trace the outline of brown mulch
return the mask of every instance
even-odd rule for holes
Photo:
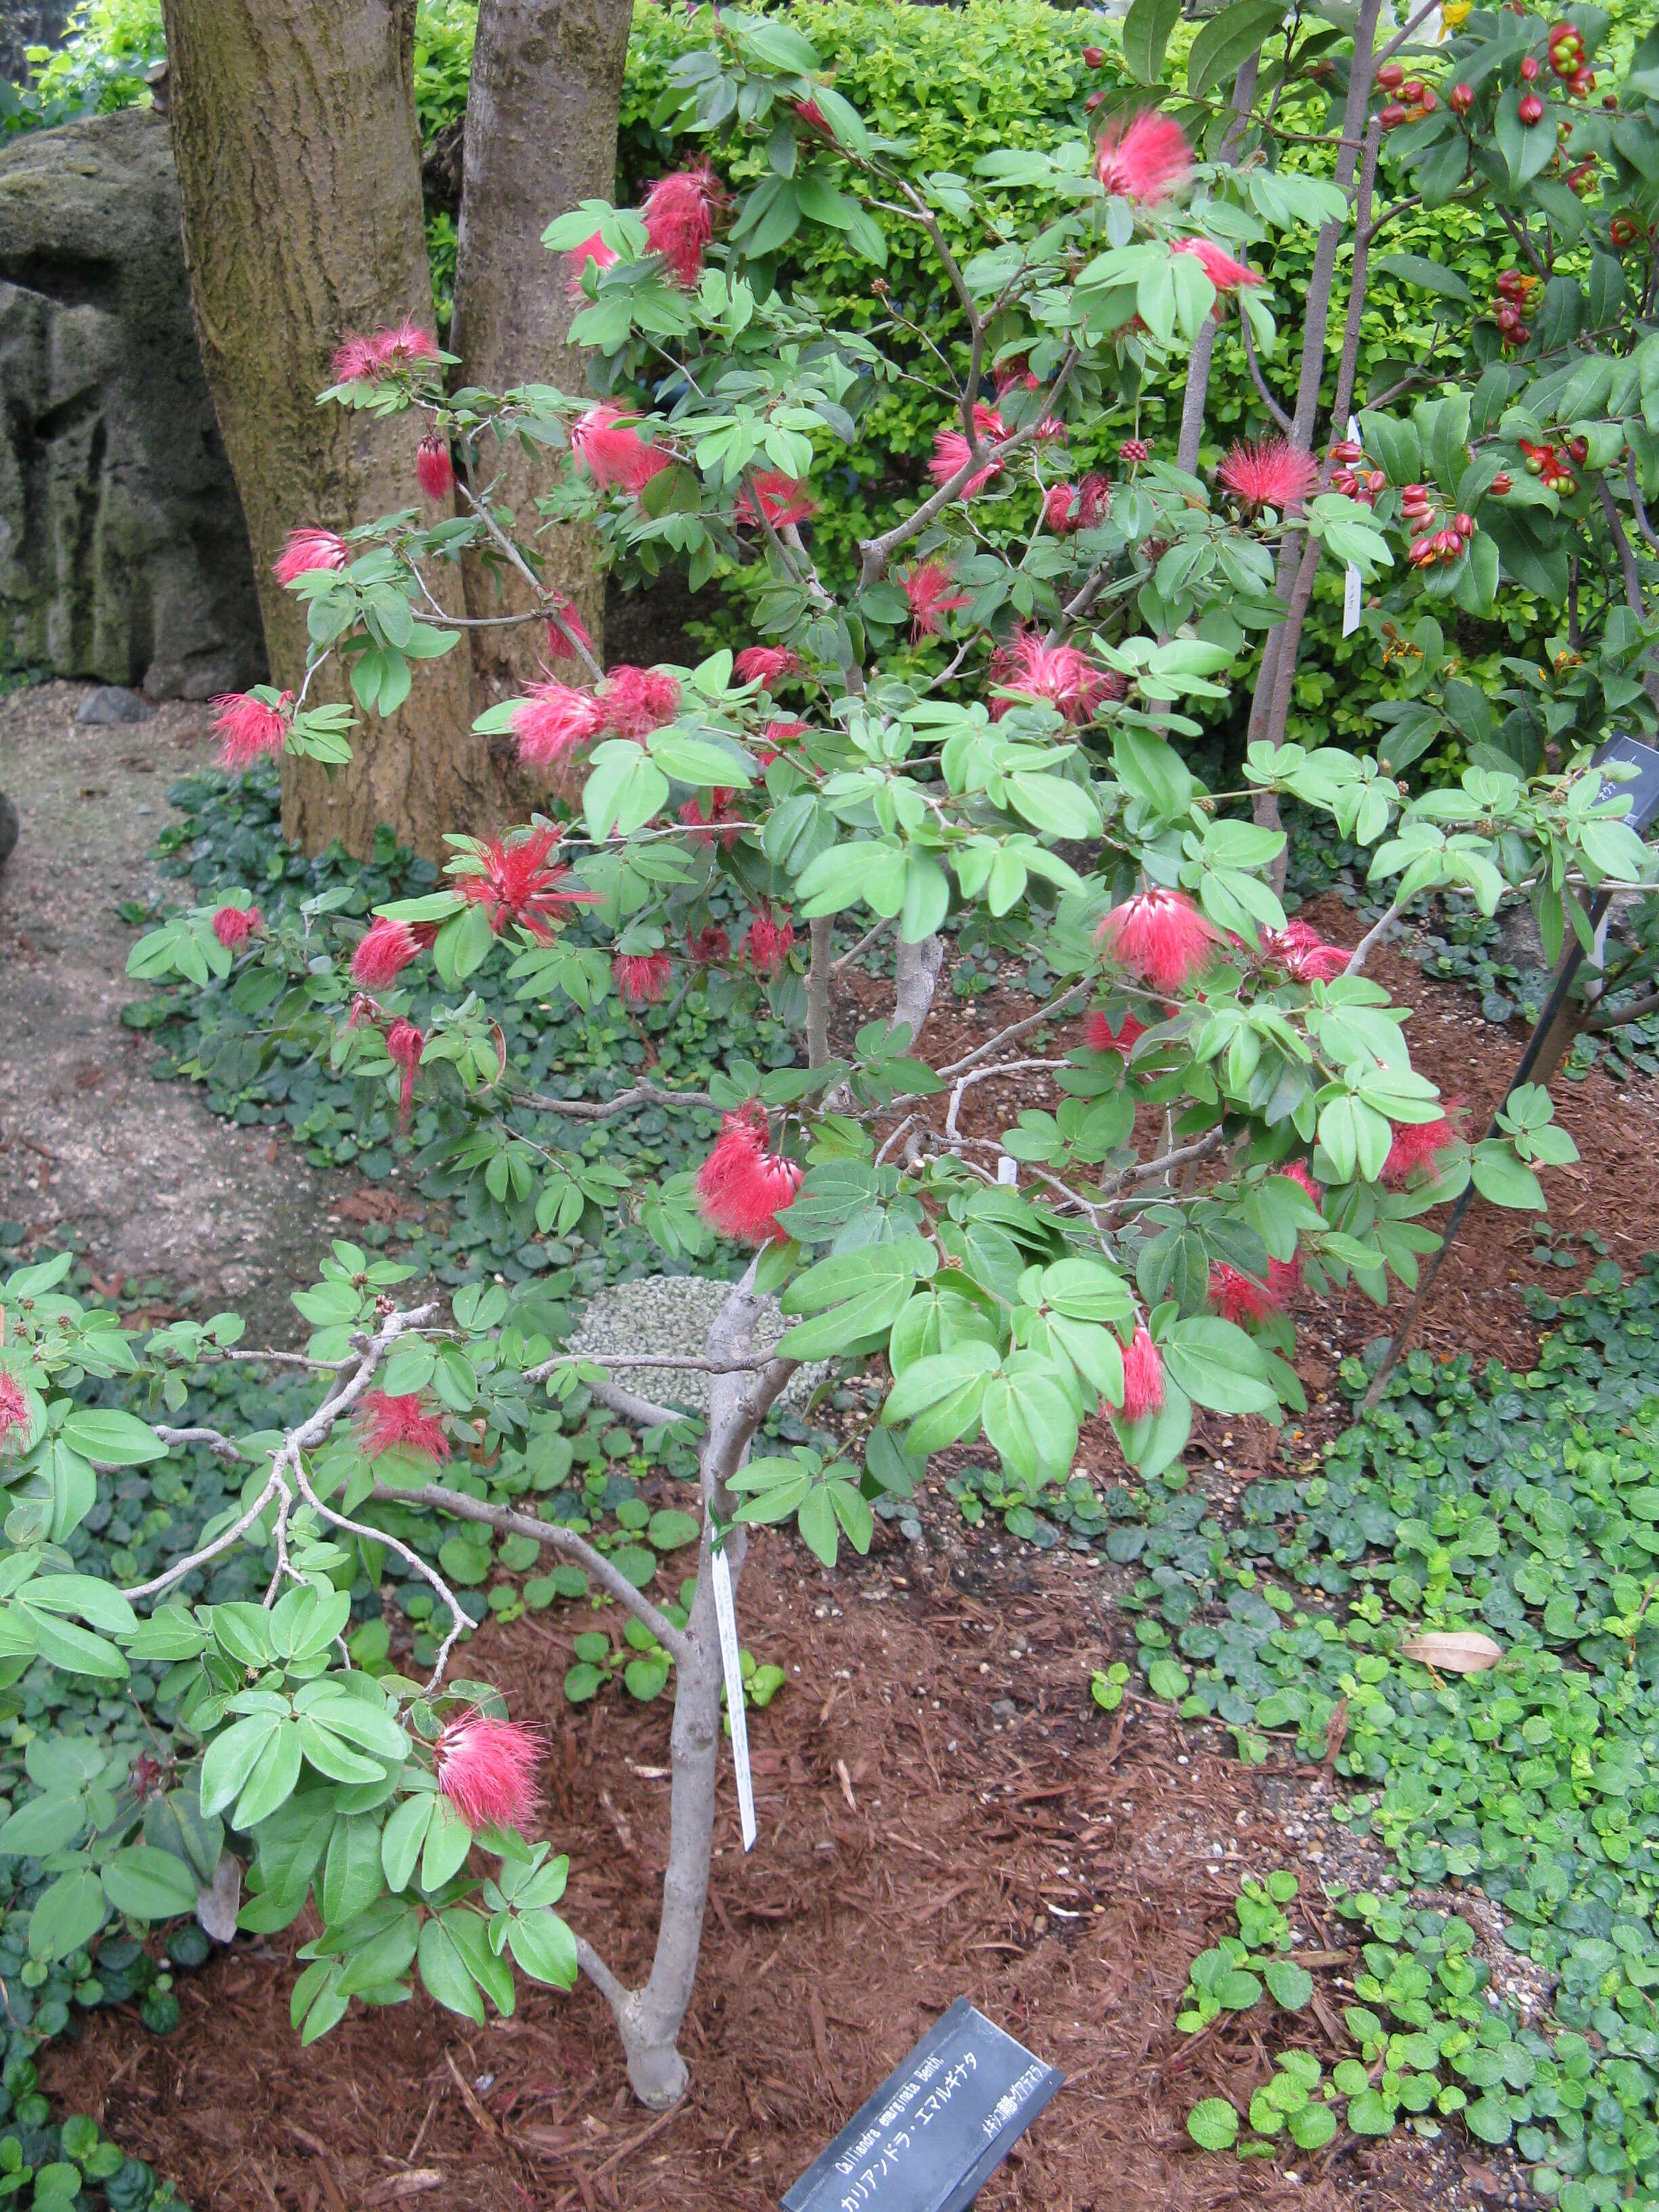
[[[1190,2104],[1218,2088],[1243,2099],[1269,2069],[1259,2042],[1188,2044],[1172,2027],[1192,1955],[1223,1931],[1241,1874],[1291,1863],[1256,1773],[1202,1747],[1163,1713],[1133,1705],[1109,1717],[1090,1703],[1087,1676],[1114,1649],[1096,1577],[1070,1559],[1018,1566],[987,1587],[960,1540],[932,1562],[896,1544],[828,1577],[774,1534],[759,1538],[741,1590],[745,1641],[788,1671],[788,1686],[754,1723],[760,1843],[744,1858],[727,1768],[698,1991],[682,2039],[693,2080],[684,2106],[660,2124],[631,2104],[608,2014],[586,1984],[568,1997],[525,1984],[519,2016],[480,2031],[425,2002],[356,2014],[307,2051],[288,2025],[291,1941],[243,1939],[181,1985],[185,2025],[168,2040],[150,2039],[123,2011],[98,2013],[44,2057],[43,2084],[58,2108],[90,2111],[128,2150],[177,2178],[195,2208],[378,2206],[428,2195],[446,2208],[620,2206],[658,2212],[756,2212],[772,2204],[946,2004],[963,1992],[1068,2075],[1067,2086],[980,2200],[988,2212],[1303,2203],[1332,2212],[1367,2170],[1351,2154],[1323,2181],[1320,2159],[1248,2170],[1194,2153],[1182,2130]],[[573,1860],[568,1914],[632,1978],[646,1970],[660,1882],[668,1707],[614,1697],[575,1717],[559,1689],[577,1620],[554,1630],[527,1619],[479,1634],[468,1661],[551,1733],[550,1832]]]
[[[339,2212],[374,2205],[744,2212],[770,2206],[946,2004],[963,1993],[1068,2075],[1067,2086],[980,2197],[986,2212],[1188,2211],[1236,2203],[1419,2212],[1527,2194],[1504,2154],[1399,2140],[1243,2165],[1193,2151],[1183,2116],[1207,2093],[1245,2102],[1271,2057],[1247,2014],[1189,2040],[1173,2026],[1191,1956],[1224,1931],[1242,1873],[1297,1868],[1310,1944],[1342,1944],[1316,1906],[1337,1854],[1314,1771],[1244,1768],[1164,1709],[1133,1702],[1109,1717],[1089,1701],[1088,1673],[1130,1645],[1109,1599],[1114,1571],[1062,1553],[1039,1559],[993,1522],[970,1532],[940,1498],[922,1507],[928,1541],[907,1547],[880,1527],[872,1557],[829,1574],[771,1533],[758,1538],[740,1596],[744,1642],[787,1669],[787,1686],[753,1723],[761,1839],[747,1859],[738,1850],[728,1765],[698,1989],[682,2040],[693,2085],[678,2112],[655,2121],[631,2103],[608,2013],[586,1984],[568,1997],[523,1984],[519,2015],[479,2031],[428,2002],[356,2014],[307,2052],[288,2025],[293,1935],[240,1941],[181,1986],[184,2026],[158,2042],[123,2011],[94,2013],[41,2063],[55,2108],[89,2110],[124,2146],[176,2179],[193,2207]],[[481,1630],[467,1662],[550,1732],[550,1832],[572,1858],[568,1917],[631,1979],[647,1967],[660,1883],[669,1708],[611,1692],[575,1715],[559,1688],[581,1620],[571,1612]],[[1556,1227],[1596,1229],[1626,1265],[1659,1244],[1659,1114],[1653,1086],[1592,1077],[1555,1091],[1583,1162],[1546,1176]],[[1584,1272],[1534,1265],[1534,1224],[1477,1205],[1442,1277],[1421,1341],[1529,1365],[1536,1349],[1524,1287],[1572,1288]],[[1205,1489],[1224,1497],[1271,1464],[1297,1468],[1346,1413],[1335,1366],[1388,1324],[1354,1291],[1331,1308],[1298,1311],[1298,1364],[1312,1402],[1302,1429],[1204,1417],[1189,1457]],[[1484,1126],[1522,1042],[1483,1024],[1468,995],[1385,952],[1376,970],[1412,1007],[1413,1056]],[[1031,1006],[1000,989],[971,1012],[943,994],[930,1046],[965,1052]],[[1042,1078],[973,1091],[962,1127],[979,1133],[1054,1096]],[[1079,1461],[1098,1482],[1122,1473],[1109,1428],[1086,1424]],[[881,986],[851,969],[842,1014],[849,1028],[880,1004]],[[1328,2063],[1346,2048],[1331,2007],[1304,2039]],[[1352,939],[1353,918],[1334,900],[1310,913],[1332,937]]]

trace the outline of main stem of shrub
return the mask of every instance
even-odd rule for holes
[[[690,1652],[677,1666],[671,1748],[671,1795],[668,1856],[656,1946],[649,1978],[639,1989],[625,1987],[585,1942],[577,1946],[582,1970],[608,1999],[623,2045],[630,2085],[647,2108],[663,2112],[679,2101],[689,2077],[676,2043],[695,1985],[711,1866],[721,1729],[720,1695],[722,1665],[710,1559],[721,1529],[734,1600],[746,1553],[746,1531],[734,1523],[736,1503],[726,1486],[743,1464],[759,1423],[793,1375],[797,1362],[779,1358],[762,1370],[713,1376],[708,1435],[700,1462],[703,1523],[697,1581],[687,1628]],[[748,1355],[763,1302],[754,1289],[757,1264],[753,1262],[714,1320],[706,1343],[710,1360],[738,1361]]]

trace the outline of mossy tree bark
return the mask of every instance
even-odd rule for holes
[[[580,303],[571,301],[562,264],[539,242],[549,222],[587,198],[611,198],[615,183],[617,124],[631,18],[631,0],[482,0],[468,94],[452,347],[461,356],[460,383],[495,390],[522,382],[550,383],[574,394],[586,390],[585,355],[569,343],[569,325]],[[592,532],[556,525],[538,540],[545,582],[570,598],[597,641],[603,613],[603,583]],[[550,666],[549,639],[539,623],[474,633],[474,671],[490,696],[516,689]],[[551,483],[554,458],[544,449],[518,443],[483,455],[479,487],[527,524],[535,497]],[[478,617],[514,613],[532,604],[527,586],[510,574],[477,562],[466,572],[469,611]]]
[[[315,404],[339,339],[410,317],[430,331],[433,316],[411,85],[415,0],[164,0],[173,131],[193,310],[210,391],[246,516],[274,682],[296,689],[306,660],[303,609],[269,574],[289,527],[307,520],[341,529],[414,502],[419,420],[410,414],[387,421]],[[311,762],[284,763],[284,830],[313,851],[337,836],[354,854],[367,854],[380,822],[429,856],[440,853],[441,831],[488,825],[492,778],[485,741],[471,736],[471,672],[465,645],[422,668],[409,702],[396,715],[360,723],[351,765],[331,775]],[[459,582],[434,582],[459,611]]]

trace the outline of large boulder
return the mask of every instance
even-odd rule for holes
[[[264,672],[264,646],[244,521],[197,350],[183,258],[179,200],[167,121],[154,109],[127,109],[18,137],[0,150],[0,636],[22,664],[143,690],[150,697],[202,698],[258,680]]]

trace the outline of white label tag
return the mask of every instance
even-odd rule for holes
[[[757,1835],[738,1635],[729,1567],[723,1549],[712,1552],[710,1566],[719,1632],[739,1806],[743,1846],[745,1853],[752,1848]]]
[[[1345,638],[1353,634],[1360,625],[1362,609],[1362,578],[1358,566],[1351,562],[1346,568],[1343,610],[1342,635]],[[1360,442],[1359,427],[1354,416],[1351,414],[1348,419],[1346,436],[1353,443]]]

